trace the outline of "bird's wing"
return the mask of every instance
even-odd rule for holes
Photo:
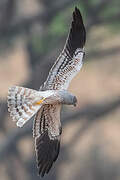
[[[36,115],[34,122],[33,131],[33,136],[35,139],[35,146],[37,162],[38,167],[39,171],[39,174],[43,177],[45,173],[48,173],[51,168],[53,164],[56,160],[58,156],[60,147],[60,139],[61,131],[60,114],[61,106],[60,104],[52,105],[49,104],[45,105],[40,109]]]
[[[78,8],[75,8],[74,12],[73,13],[73,20],[71,25],[70,32],[67,39],[65,46],[62,52],[53,66],[50,71],[47,79],[42,88],[47,89],[57,89],[55,90],[62,89],[67,89],[70,82],[77,73],[78,73],[82,66],[82,61],[84,54],[84,47],[86,39],[86,33],[82,18],[81,14]]]

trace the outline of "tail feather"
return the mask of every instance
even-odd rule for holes
[[[37,100],[38,98],[40,101],[40,95],[38,91],[26,88],[16,86],[12,86],[14,87],[9,88],[7,100],[8,100],[8,110],[10,113],[11,118],[12,116],[13,121],[16,121],[17,126],[21,127],[38,111],[42,105],[40,104],[35,103]],[[41,98],[43,98],[42,96]]]

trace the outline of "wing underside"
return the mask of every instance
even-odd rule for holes
[[[84,54],[84,47],[86,39],[86,33],[82,18],[79,9],[75,8],[75,10],[73,13],[73,20],[71,26],[70,32],[67,39],[65,46],[62,52],[53,66],[50,71],[47,79],[43,87],[45,90],[48,89],[57,89],[55,90],[62,89],[67,89],[72,78],[78,73],[82,66],[82,62]]]
[[[48,173],[51,168],[53,164],[56,160],[58,156],[60,147],[60,138],[61,130],[60,117],[60,113],[61,105],[44,105],[39,111],[36,116],[34,122],[33,132],[33,136],[35,139],[35,148],[36,152],[37,164],[39,171],[39,173],[43,178],[44,174]]]

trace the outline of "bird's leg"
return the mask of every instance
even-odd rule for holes
[[[36,102],[35,101],[35,105],[41,105],[39,104],[43,103],[43,101],[47,98],[44,98],[40,100]]]

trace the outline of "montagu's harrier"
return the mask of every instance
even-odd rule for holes
[[[34,121],[33,130],[33,136],[35,139],[35,146],[37,162],[39,173],[42,177],[46,172],[47,174],[58,157],[60,146],[60,138],[62,131],[60,119],[60,113],[62,104],[72,105],[76,105],[77,101],[76,97],[67,91],[68,86],[73,77],[78,73],[82,66],[82,61],[84,54],[84,47],[86,39],[86,33],[81,14],[78,8],[76,7],[73,13],[73,18],[69,34],[65,45],[63,50],[54,64],[50,71],[46,81],[44,83],[40,88],[40,91],[38,91],[22,87],[14,86],[9,88],[8,97],[8,110],[12,118],[16,123],[18,127],[21,127],[36,114]]]

